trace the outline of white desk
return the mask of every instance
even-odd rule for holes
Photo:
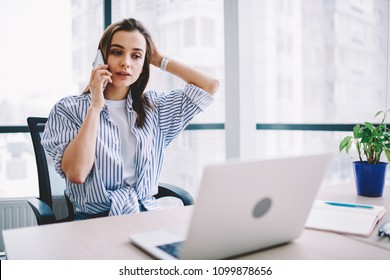
[[[43,226],[8,230],[3,231],[7,259],[140,259],[150,259],[150,257],[131,244],[128,238],[129,234],[147,230],[188,223],[193,208],[192,206],[137,214],[95,219]],[[300,238],[288,244],[250,254],[240,257],[240,259],[355,259],[390,259],[390,241],[386,239],[381,239],[376,236],[379,224],[369,238],[363,238],[311,230],[304,230]],[[384,205],[390,212],[390,188],[386,187],[384,197],[378,198],[366,198],[356,196],[354,188],[347,185],[333,187],[322,187],[318,196],[319,199],[327,199],[337,201]],[[381,222],[390,221],[390,216],[388,212]]]

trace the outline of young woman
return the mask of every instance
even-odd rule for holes
[[[193,117],[209,105],[214,100],[211,96],[218,90],[219,81],[176,60],[165,57],[157,49],[148,32],[140,22],[130,18],[113,24],[106,29],[100,41],[99,46],[106,64],[95,67],[92,71],[88,87],[82,95],[66,97],[59,101],[51,111],[43,134],[42,143],[49,155],[53,157],[56,169],[66,180],[66,193],[76,208],[76,219],[82,219],[110,215],[117,215],[157,209],[158,205],[153,195],[157,193],[159,177],[163,161],[163,151],[176,136],[186,127]],[[158,93],[154,91],[143,92],[149,80],[150,64],[177,76],[187,83],[184,88],[167,93]]]

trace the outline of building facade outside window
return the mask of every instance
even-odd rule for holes
[[[250,42],[240,41],[241,46],[251,44],[254,53],[244,53],[252,61],[244,69],[255,76],[250,86],[254,93],[256,123],[354,123],[371,120],[376,112],[387,108],[388,102],[387,76],[388,14],[388,1],[382,0],[276,0],[246,0],[253,8],[246,14],[248,25],[239,27],[240,32],[249,32]],[[0,126],[15,125],[26,125],[27,116],[47,116],[54,103],[62,97],[81,93],[88,81],[99,38],[103,31],[103,0],[78,1],[74,0],[0,1],[0,24],[8,27],[1,29],[0,60],[5,67],[0,68],[0,106]],[[225,101],[225,34],[231,30],[224,30],[224,0],[118,0],[112,2],[112,22],[134,16],[149,28],[161,51],[218,77],[222,84],[214,102],[203,114],[196,117],[193,123],[224,123],[226,114]],[[195,194],[204,165],[225,160],[225,132],[221,130],[186,131],[168,148],[161,180],[183,186]],[[343,182],[352,180],[350,164],[351,160],[347,155],[337,156],[338,143],[347,132],[257,131],[254,156],[260,158],[329,150],[335,151],[336,157],[329,180],[333,182]],[[34,156],[29,134],[0,134],[0,198],[36,195],[38,191]],[[153,69],[149,88],[163,91],[183,86],[182,82],[158,69]]]

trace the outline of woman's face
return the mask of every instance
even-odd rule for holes
[[[112,83],[108,85],[118,88],[128,87],[138,80],[143,68],[146,52],[146,41],[143,35],[139,31],[135,30],[136,31],[117,31],[113,36],[107,61],[108,69],[112,74]]]

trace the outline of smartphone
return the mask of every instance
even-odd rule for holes
[[[100,49],[98,49],[98,50],[92,65],[93,67],[94,68],[98,66],[99,65],[105,65],[105,64],[102,53]]]
[[[102,53],[100,49],[98,49],[98,50],[92,65],[93,67],[94,68],[98,66],[99,65],[105,65],[105,64]],[[107,82],[104,82],[103,87],[104,90],[107,84]]]

